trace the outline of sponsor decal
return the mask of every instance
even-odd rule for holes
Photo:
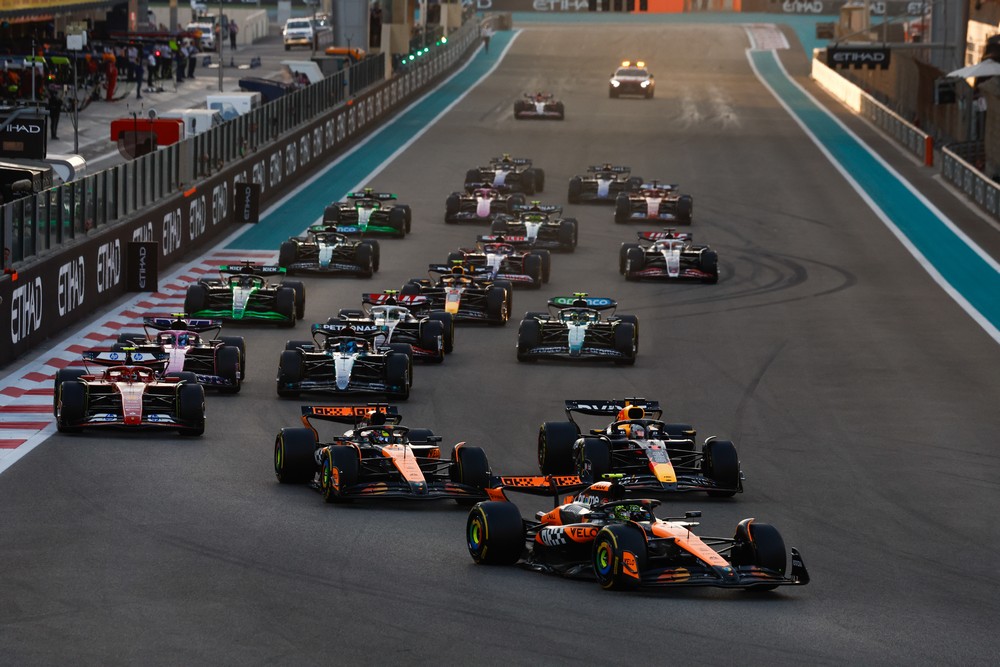
[[[11,343],[16,344],[41,328],[43,309],[43,289],[41,277],[36,277],[34,282],[25,284],[14,289],[11,296]]]
[[[296,143],[292,142],[285,146],[285,173],[290,176],[295,173],[298,167],[298,148]]]
[[[587,542],[595,539],[599,530],[598,526],[569,526],[564,529],[570,539],[576,542]]]
[[[782,10],[784,13],[807,14],[819,14],[823,12],[823,2],[820,0],[785,0],[782,4]]]
[[[85,265],[83,257],[79,256],[74,260],[61,265],[58,272],[57,287],[57,299],[59,316],[64,316],[85,302]]]
[[[148,222],[132,231],[132,242],[153,242],[153,226],[152,222]]]
[[[830,46],[827,49],[827,65],[832,68],[858,68],[865,67],[871,69],[877,68],[882,69],[887,69],[890,63],[891,49],[886,47],[872,47]]]
[[[205,231],[206,227],[206,199],[204,195],[199,195],[189,202],[189,227],[188,238],[193,241]]]
[[[163,220],[163,225],[161,242],[162,252],[164,257],[180,249],[182,241],[182,209],[178,208],[165,214]]]
[[[213,188],[212,193],[212,222],[213,226],[228,219],[229,189],[228,183],[222,182]],[[204,232],[204,225],[202,230]]]
[[[269,178],[268,182],[270,186],[275,187],[281,183],[282,179],[282,167],[283,155],[281,150],[277,150],[269,157]]]
[[[97,254],[97,270],[96,283],[98,293],[102,293],[120,282],[121,272],[121,253],[120,240],[116,239],[114,241],[100,245]]]

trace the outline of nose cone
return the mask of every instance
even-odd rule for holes
[[[141,416],[135,415],[127,415],[124,419],[125,425],[140,425],[142,421]]]

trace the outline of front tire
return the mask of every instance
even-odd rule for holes
[[[645,536],[640,528],[633,524],[606,525],[598,534],[594,544],[593,557],[594,572],[600,585],[607,590],[629,590],[640,586],[642,573],[645,569],[647,557],[647,545]]]
[[[320,490],[326,503],[338,503],[351,502],[346,496],[346,491],[357,483],[360,464],[357,451],[353,446],[334,445],[327,448],[323,453],[320,477]]]
[[[476,504],[469,514],[466,531],[468,549],[474,562],[481,565],[513,565],[518,561],[525,548],[525,534],[523,521],[516,505],[508,502],[487,501]]]
[[[315,451],[316,447],[316,435],[310,428],[283,428],[276,437],[274,451],[274,467],[276,477],[281,484],[302,484],[310,482],[314,479],[316,471]]]

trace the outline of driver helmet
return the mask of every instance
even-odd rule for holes
[[[182,333],[177,336],[177,346],[186,346],[190,344],[190,339],[188,333]]]
[[[646,432],[645,427],[641,424],[636,423],[631,425],[631,430],[630,437],[634,439],[646,439]]]
[[[340,351],[345,353],[352,354],[358,351],[357,341],[350,339],[341,342]]]
[[[369,433],[369,441],[378,444],[390,444],[392,441],[392,434],[390,430],[383,428],[375,429]]]

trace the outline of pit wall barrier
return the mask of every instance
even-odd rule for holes
[[[14,266],[18,274],[0,276],[0,358],[5,365],[126,294],[128,273],[139,269],[125,265],[128,242],[157,242],[159,270],[233,232],[234,192],[236,184],[249,182],[259,185],[261,209],[283,196],[448,74],[480,44],[479,25],[472,21],[450,35],[447,44],[409,65],[406,71],[365,91],[345,103],[334,106],[332,92],[318,84],[301,91],[305,95],[294,104],[289,95],[191,141],[156,152],[114,169],[3,206],[1,220],[8,231],[16,214],[23,229],[26,213],[35,216],[37,204],[53,202],[58,215],[67,214],[71,237],[33,261]],[[84,222],[102,217],[106,223],[84,228]],[[109,210],[124,214],[121,220],[108,220]],[[264,141],[272,124],[276,133],[272,141]],[[321,112],[310,116],[305,110],[323,106]]]

